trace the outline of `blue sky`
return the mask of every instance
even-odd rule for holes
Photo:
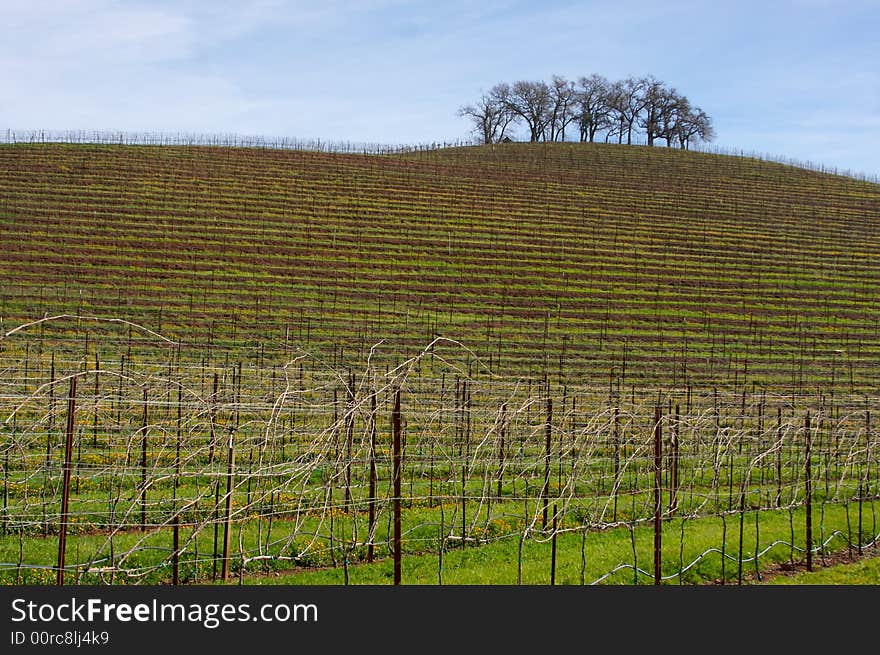
[[[880,176],[880,0],[651,1],[523,2],[512,0],[421,2],[367,0],[362,2],[261,0],[242,2],[219,0],[0,0],[0,128],[215,132],[390,143],[443,141],[466,137],[470,126],[455,110],[498,82],[600,73],[610,78],[652,74],[685,93],[715,119],[717,145],[790,157]]]

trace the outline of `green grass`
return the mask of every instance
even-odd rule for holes
[[[772,577],[767,584],[780,585],[880,585],[880,558],[874,554],[868,558],[856,562],[838,564],[810,572],[802,571],[792,574],[783,574]]]
[[[610,377],[641,386],[672,383],[733,388],[753,379],[767,385],[839,385],[848,391],[868,391],[875,383],[873,368],[879,349],[873,291],[880,279],[873,252],[880,243],[880,186],[750,159],[605,144],[514,144],[501,148],[458,148],[411,155],[378,157],[248,149],[99,146],[3,146],[0,151],[0,240],[17,243],[0,272],[4,328],[47,314],[76,313],[127,318],[187,343],[181,355],[190,362],[225,359],[281,363],[299,346],[341,367],[361,366],[370,346],[385,339],[376,361],[394,365],[440,334],[460,341],[496,373],[605,383]],[[81,354],[83,325],[57,324],[40,331],[45,350]],[[117,360],[125,332],[89,324],[103,360]],[[132,344],[141,361],[157,359],[154,343]],[[6,341],[5,351],[21,356],[22,338]]]
[[[51,567],[54,539],[40,537],[44,520],[57,528],[67,375],[79,374],[75,444],[77,466],[70,562],[108,557],[103,536],[113,489],[120,494],[127,529],[137,524],[136,488],[146,476],[152,520],[167,522],[175,440],[181,438],[184,459],[179,498],[201,501],[194,521],[210,519],[209,477],[223,476],[225,452],[208,467],[209,434],[235,435],[241,539],[247,553],[258,552],[267,510],[265,495],[246,508],[244,481],[252,473],[287,513],[305,498],[313,509],[295,539],[321,535],[301,564],[319,568],[284,575],[337,583],[325,520],[342,492],[349,371],[355,376],[354,497],[365,499],[368,415],[378,422],[381,491],[387,499],[391,390],[402,386],[406,444],[405,469],[406,581],[435,582],[437,508],[425,509],[425,496],[440,493],[454,506],[462,469],[471,501],[484,504],[494,483],[502,431],[506,438],[504,501],[472,513],[473,530],[510,515],[528,521],[517,495],[536,508],[544,473],[545,403],[552,397],[552,497],[573,499],[562,522],[606,526],[614,457],[625,463],[618,520],[651,515],[653,406],[664,406],[668,450],[673,407],[682,405],[682,506],[699,515],[685,524],[685,560],[721,543],[719,513],[737,508],[737,489],[750,469],[745,506],[772,507],[777,492],[794,501],[803,497],[803,425],[807,412],[814,418],[813,482],[816,499],[877,498],[876,429],[880,320],[875,289],[880,288],[880,185],[765,162],[667,149],[591,144],[513,144],[380,157],[238,148],[23,145],[0,146],[0,243],[7,245],[0,273],[0,335],[40,317],[67,314],[0,338],[0,458],[3,464],[3,581],[17,575],[17,559]],[[446,553],[443,582],[515,582],[518,541],[510,538]],[[631,559],[627,529],[586,534],[586,582]],[[162,528],[140,543],[131,563],[144,567],[143,582],[167,581],[168,531]],[[581,536],[566,533],[559,538],[559,582],[580,582]],[[523,543],[523,582],[541,584],[547,575],[547,544]],[[721,577],[720,557],[710,553],[684,580],[698,582]],[[386,581],[388,562],[350,567],[352,581]],[[786,531],[784,516],[767,511],[767,538]],[[648,563],[650,534],[638,528],[639,563]],[[211,524],[195,537],[201,554],[214,546]],[[472,388],[466,419],[456,392],[464,379]],[[139,543],[140,535],[127,531],[113,538],[123,551]],[[139,462],[143,432],[149,439],[146,472]],[[378,415],[371,416],[367,399],[378,388]],[[426,492],[426,476],[446,488]],[[620,571],[608,582],[625,582],[632,572]],[[378,533],[387,537],[388,503]],[[270,572],[293,561],[279,558]]]
[[[739,516],[731,515],[723,519],[717,517],[682,521],[675,519],[664,522],[662,571],[667,584],[693,584],[722,581],[737,582],[739,572]],[[438,578],[439,560],[437,554],[404,557],[402,563],[402,583],[407,584],[449,584],[517,584],[519,580],[519,539],[505,540],[476,548],[454,548],[444,554],[442,574]],[[587,583],[597,581],[618,566],[634,564],[630,529],[623,527],[600,532],[566,533],[557,539],[557,584],[581,584],[581,580]],[[788,544],[778,544],[758,558],[758,571],[764,571],[778,563],[802,560],[803,552],[790,548],[792,525],[795,531],[794,545],[803,549],[803,511],[797,510],[790,515],[787,511],[762,511],[757,534],[751,512],[744,521],[742,554],[745,560],[753,559],[757,543],[761,552],[777,539]],[[602,580],[602,584],[653,584],[653,526],[642,525],[635,528],[636,558],[641,571],[636,580],[632,568],[625,568]],[[550,582],[551,545],[547,539],[523,541],[522,558],[522,583],[544,585]],[[337,568],[249,577],[250,584],[340,584],[344,582],[344,570]],[[393,579],[393,562],[387,558],[380,562],[349,567],[350,584],[387,584]],[[836,530],[847,531],[843,508],[828,506],[821,527],[826,540]],[[754,559],[743,564],[743,578],[747,584],[755,573]],[[828,552],[846,547],[845,537],[841,535],[829,540]],[[675,574],[701,556],[705,557],[680,576]],[[725,551],[723,570],[721,553],[722,545]],[[820,526],[815,526],[818,541]]]

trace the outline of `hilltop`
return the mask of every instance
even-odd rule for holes
[[[495,373],[514,377],[549,375],[562,382],[602,386],[611,383],[658,385],[836,385],[858,393],[876,389],[880,336],[876,292],[880,283],[880,185],[757,160],[668,149],[594,144],[505,144],[379,156],[242,148],[40,144],[0,146],[0,240],[5,245],[0,285],[3,331],[44,316],[65,313],[124,318],[183,342],[184,357],[283,360],[297,346],[339,365],[358,365],[381,340],[376,356],[391,364],[422,349],[438,335],[459,341]],[[53,328],[60,347],[74,348],[69,326]]]

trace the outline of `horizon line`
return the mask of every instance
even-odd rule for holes
[[[320,152],[331,154],[350,154],[381,155],[431,151],[449,148],[504,144],[486,144],[475,138],[461,138],[450,140],[402,143],[365,142],[283,136],[271,136],[230,132],[202,132],[154,130],[93,130],[17,129],[7,128],[0,131],[0,145],[41,144],[160,146],[231,147]],[[626,144],[600,142],[562,141],[540,141],[512,140],[510,143],[544,145],[554,144],[638,147],[651,147],[663,150],[680,150],[764,161],[880,185],[880,175],[803,160],[788,156],[727,146],[698,143],[686,148],[668,148],[664,145],[649,146],[643,141]]]

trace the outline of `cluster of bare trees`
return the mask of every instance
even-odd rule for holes
[[[509,139],[514,127],[525,127],[531,141],[561,141],[578,139],[582,142],[593,142],[601,138],[605,141],[632,144],[634,133],[644,135],[649,146],[661,138],[669,148],[675,145],[684,148],[697,141],[712,141],[714,133],[710,117],[681,93],[652,76],[611,81],[600,75],[595,74],[573,81],[554,75],[551,81],[518,81],[512,84],[503,83],[495,85],[475,103],[461,107],[458,115],[472,120],[477,135],[487,144]]]

